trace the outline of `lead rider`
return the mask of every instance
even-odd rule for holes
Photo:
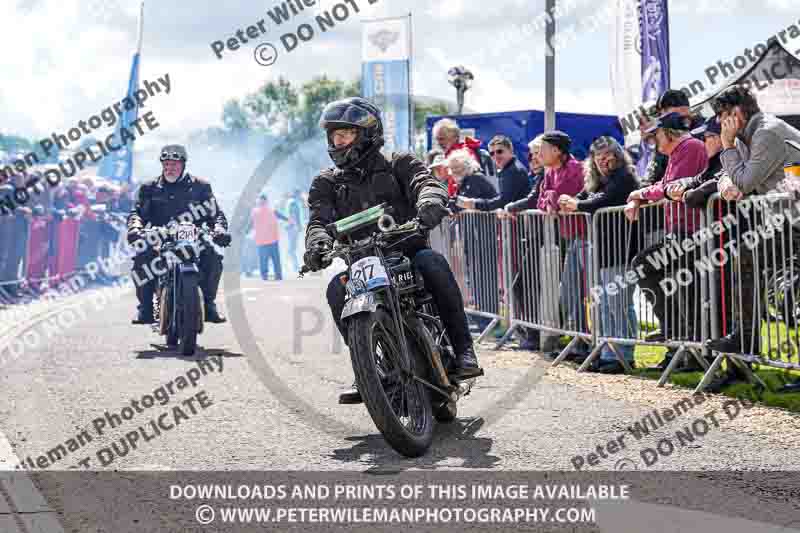
[[[393,208],[393,216],[399,225],[417,217],[426,228],[435,228],[449,212],[447,208],[448,197],[446,188],[431,175],[423,163],[409,153],[394,153],[390,161],[379,151],[384,144],[381,111],[366,99],[350,98],[329,103],[323,111],[320,124],[327,134],[328,152],[335,166],[321,172],[312,182],[309,193],[310,217],[306,232],[305,264],[314,271],[324,268],[323,255],[333,245],[333,237],[325,230],[326,225],[385,202]],[[467,379],[481,375],[469,330],[461,293],[447,261],[442,255],[431,249],[426,238],[406,240],[400,248],[423,278],[425,286],[432,296],[456,354],[456,368],[451,376],[457,379]],[[341,272],[330,281],[327,291],[327,299],[337,326],[347,341],[347,334],[340,319],[344,306],[346,290],[340,280]],[[355,388],[340,395],[339,401],[344,404],[359,403],[363,400]],[[357,233],[353,237],[357,239],[364,236]]]

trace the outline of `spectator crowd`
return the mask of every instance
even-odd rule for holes
[[[789,141],[800,143],[800,131],[780,118],[761,111],[754,93],[744,86],[733,85],[712,99],[713,116],[703,117],[692,112],[688,96],[682,91],[668,90],[657,99],[658,116],[652,123],[641,123],[642,140],[653,150],[645,175],[638,176],[635,165],[638,147],[627,149],[609,135],[594,139],[586,161],[578,161],[571,153],[572,140],[566,131],[545,131],[528,144],[527,166],[517,160],[511,140],[500,132],[489,140],[484,151],[480,140],[462,136],[455,120],[443,119],[434,124],[433,137],[439,146],[427,154],[430,171],[448,185],[452,210],[494,212],[499,220],[516,219],[521,211],[535,209],[553,217],[552,239],[560,249],[558,318],[564,331],[587,331],[587,269],[591,268],[593,251],[586,241],[585,218],[569,216],[577,212],[590,215],[603,208],[618,207],[623,214],[596,235],[600,284],[605,287],[632,269],[640,274],[637,285],[660,326],[646,338],[654,342],[679,339],[704,342],[704,347],[722,353],[760,354],[758,320],[754,319],[754,309],[764,309],[763,294],[754,294],[757,250],[737,255],[734,270],[746,302],[728,311],[726,333],[713,339],[700,338],[696,325],[701,303],[698,289],[691,287],[676,294],[666,290],[663,279],[678,266],[675,256],[661,264],[650,259],[665,252],[673,240],[680,243],[700,230],[701,215],[714,192],[730,202],[798,187],[786,186],[784,169],[800,159],[800,152],[790,146]],[[600,293],[598,317],[602,337],[637,339],[642,316],[637,317],[633,290]],[[519,260],[533,273],[532,294],[522,294],[521,283],[514,282],[515,305],[545,305],[538,296],[543,269],[550,268],[536,250],[528,249]],[[522,348],[546,351],[556,350],[554,335],[523,327],[518,333]],[[609,344],[589,369],[600,373],[622,373],[625,368]],[[666,200],[662,215],[645,229],[640,216],[645,205]],[[495,265],[470,265],[471,254],[467,253],[466,282],[480,283],[479,269],[493,269]],[[745,377],[732,364],[725,375],[712,385],[713,390]],[[783,249],[800,249],[800,231],[784,231]],[[590,347],[579,338],[568,357],[582,362],[587,357]],[[474,235],[463,235],[466,251],[488,246]],[[634,366],[633,345],[615,348],[630,366]],[[671,349],[657,368],[662,370],[668,367],[675,352]],[[682,362],[678,370],[700,369],[695,362]],[[734,296],[729,286],[720,297],[731,302]]]
[[[124,222],[132,207],[133,192],[128,184],[120,184],[86,173],[74,176],[54,188],[47,184],[43,176],[48,166],[36,166],[7,178],[0,179],[0,205],[4,205],[4,212],[0,219],[0,305],[30,300],[67,279],[76,272],[85,269],[88,264],[108,257],[124,235]],[[21,204],[14,201],[15,189],[32,185],[34,190],[28,202]],[[111,283],[116,276],[99,268],[92,281]]]

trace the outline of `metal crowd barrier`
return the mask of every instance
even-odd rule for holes
[[[587,351],[594,343],[594,334],[591,328],[592,312],[587,297],[592,278],[591,249],[591,228],[589,215],[579,213],[555,217],[537,210],[530,210],[503,221],[503,241],[506,261],[505,269],[512,290],[508,291],[511,317],[510,328],[498,345],[502,345],[516,331],[522,328],[558,335],[568,335],[572,338],[553,363],[558,365],[571,351],[584,345]],[[563,317],[558,308],[563,309]]]
[[[24,280],[21,272],[25,272],[26,264],[26,255],[25,251],[29,236],[28,221],[24,216],[0,216],[0,303],[9,304],[14,302],[16,295],[24,290]]]
[[[522,328],[573,338],[552,364],[557,365],[582,342],[593,348],[578,370],[583,372],[604,350],[611,353],[629,372],[635,346],[664,346],[672,352],[671,361],[658,380],[662,387],[680,362],[693,358],[706,372],[696,391],[704,390],[725,358],[744,369],[752,381],[764,385],[743,363],[755,362],[777,368],[800,369],[800,306],[796,297],[800,286],[800,270],[794,266],[800,257],[800,201],[788,194],[771,194],[732,204],[712,195],[705,210],[692,208],[683,203],[666,200],[641,206],[635,224],[626,220],[623,206],[602,209],[593,214],[560,214],[555,217],[533,209],[501,220],[494,213],[462,212],[433,237],[434,246],[448,258],[465,298],[467,313],[492,319],[481,339],[506,315],[510,326],[498,347]],[[704,341],[743,331],[738,354],[717,354],[712,363]]]
[[[474,318],[481,317],[488,322],[482,329],[477,342],[481,342],[495,327],[503,317],[504,310],[501,299],[505,277],[503,271],[501,229],[501,223],[493,212],[464,211],[446,220],[432,236],[432,245],[447,258],[463,296],[467,314]]]
[[[636,345],[666,346],[672,354],[670,363],[660,375],[659,386],[663,386],[677,365],[692,356],[702,368],[707,368],[708,364],[702,355],[703,343],[708,336],[708,318],[710,311],[707,280],[696,274],[695,264],[705,261],[705,248],[699,233],[705,225],[703,210],[691,208],[681,202],[664,201],[640,206],[637,221],[632,223],[625,218],[624,207],[604,208],[594,214],[595,277],[593,288],[593,296],[599,308],[597,324],[598,351],[607,345],[628,372]],[[584,371],[598,354],[594,352],[580,368]]]
[[[716,226],[715,239],[709,243],[708,252],[713,260],[708,270],[711,287],[711,334],[714,339],[738,333],[738,353],[719,353],[697,389],[702,389],[709,383],[725,358],[732,364],[738,366],[752,382],[767,387],[744,363],[757,363],[775,368],[799,369],[797,292],[800,285],[800,272],[796,266],[800,245],[800,203],[789,193],[775,193],[767,195],[748,197],[738,202],[723,201],[717,193],[708,201],[707,216],[711,226]]]
[[[58,219],[47,216],[27,216],[17,214],[0,218],[0,304],[11,305],[34,298],[50,288],[54,288],[79,273],[87,272],[88,262],[108,258],[112,253],[119,254],[126,244],[123,238],[114,239],[108,234],[102,235],[97,231],[94,244],[80,233],[81,221],[77,216]],[[124,226],[112,216],[106,221],[116,234],[124,230]],[[120,276],[123,266],[117,265],[116,272],[108,272],[112,276]],[[83,257],[79,258],[79,250],[83,247]]]

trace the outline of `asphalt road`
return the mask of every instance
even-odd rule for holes
[[[362,406],[340,406],[336,399],[339,392],[353,382],[347,349],[338,341],[324,301],[324,279],[315,277],[281,282],[242,281],[241,298],[248,325],[237,316],[239,327],[248,327],[277,379],[267,381],[248,361],[231,324],[209,325],[200,338],[200,354],[188,359],[157,346],[164,340],[146,327],[130,325],[135,303],[133,293],[88,291],[65,302],[38,309],[38,316],[4,325],[0,333],[0,441],[0,469],[14,469],[18,463],[35,464],[43,456],[48,470],[162,471],[265,470],[370,472],[488,470],[493,471],[574,470],[573,457],[586,455],[616,439],[654,407],[625,397],[625,382],[611,395],[572,381],[573,369],[551,371],[539,382],[527,372],[538,356],[520,351],[479,351],[486,374],[460,406],[458,421],[438,428],[430,453],[419,459],[404,459],[386,445]],[[797,419],[782,415],[785,424],[795,423],[786,439],[766,439],[727,417],[719,402],[708,401],[638,442],[629,435],[627,448],[598,461],[594,469],[689,470],[797,470],[800,445]],[[642,464],[640,449],[651,447],[697,419],[706,419],[711,429],[650,467]],[[33,514],[62,508],[63,486],[54,478],[40,478],[37,485],[53,507],[28,511]],[[666,409],[689,393],[673,392],[657,404]],[[719,428],[705,414],[716,405]],[[63,444],[61,456],[47,458],[48,452]],[[12,511],[22,511],[4,487]],[[138,431],[134,450],[125,436]],[[27,339],[29,343],[23,351],[14,339]],[[156,419],[172,428],[158,432]],[[0,497],[0,532],[3,524],[3,501]],[[26,530],[19,518],[10,524]],[[518,394],[510,398],[507,392],[516,387]],[[305,404],[287,397],[287,390]],[[591,379],[614,381],[609,376]]]

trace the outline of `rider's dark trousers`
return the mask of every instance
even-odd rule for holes
[[[133,280],[136,287],[136,294],[139,302],[138,309],[148,315],[152,313],[152,303],[158,276],[158,272],[162,272],[165,267],[164,259],[159,257],[152,250],[148,250],[143,253],[136,255],[133,261]],[[198,267],[200,271],[200,285],[206,307],[210,304],[214,303],[223,270],[222,258],[212,247],[206,247],[201,253]]]
[[[470,335],[462,295],[447,261],[442,255],[428,248],[420,250],[413,255],[412,264],[422,275],[426,288],[431,294],[440,316],[453,345],[456,354],[460,354],[472,345],[472,339]],[[337,326],[343,337],[347,341],[347,334],[340,319],[344,306],[346,290],[340,281],[342,273],[335,275],[329,284],[327,291],[327,299]]]

